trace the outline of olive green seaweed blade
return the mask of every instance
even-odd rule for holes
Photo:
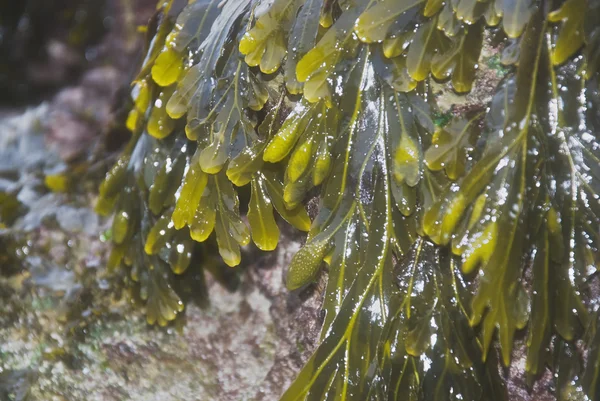
[[[163,262],[154,256],[146,262],[150,263],[148,285],[148,295],[146,308],[147,312],[147,319],[148,324],[152,324],[156,323],[160,326],[166,326],[168,322],[173,320],[177,317],[178,313],[182,312],[184,308],[182,301],[169,284],[163,277],[165,267]]]
[[[552,362],[552,368],[554,372],[557,400],[581,399],[586,399],[583,389],[578,379],[584,368],[584,363],[577,351],[577,347],[574,343],[566,341],[559,336],[553,339],[552,344],[553,349]]]
[[[300,6],[303,4],[303,0],[275,0],[264,15],[259,16],[253,28],[246,32],[240,41],[239,46],[239,52],[245,56],[245,61],[250,67],[259,66],[263,73],[270,74],[276,71],[279,67],[287,51],[286,40],[294,19]]]
[[[586,335],[587,339],[588,354],[586,366],[580,382],[589,400],[597,399],[600,394],[600,318],[597,312],[592,316]]]
[[[168,47],[176,52],[181,53],[189,49],[201,46],[208,36],[211,31],[211,25],[219,14],[221,10],[218,0],[195,0],[182,10],[177,19],[174,30],[170,33],[167,42]]]
[[[448,394],[455,394],[457,399],[474,400],[484,397],[495,400],[507,399],[497,369],[496,360],[489,363],[482,361],[482,351],[474,329],[470,327],[467,314],[470,295],[455,259],[447,251],[420,237],[402,258],[396,268],[396,282],[398,289],[390,300],[391,316],[387,321],[379,347],[386,347],[395,342],[404,342],[388,349],[391,366],[385,368],[399,373],[416,375],[424,399],[445,400]],[[389,373],[381,366],[380,374],[386,387],[394,389],[387,399],[393,399],[410,391],[406,382],[394,383],[393,375],[385,377]],[[384,359],[379,363],[386,363],[385,349],[380,349],[379,354]],[[405,366],[407,362],[417,368]]]
[[[454,38],[454,43],[450,46],[448,51],[437,53],[432,60],[432,73],[435,78],[442,80],[448,78],[451,74],[453,87],[457,92],[466,93],[471,91],[475,77],[476,72],[483,43],[483,32],[484,26],[483,21],[466,27],[463,33]]]
[[[341,62],[348,58],[353,64],[357,61],[355,57],[361,51],[360,42],[355,37],[353,29],[356,20],[364,9],[374,2],[370,0],[358,0],[350,7],[344,11],[341,15],[319,40],[316,45],[305,54],[298,62],[296,68],[296,77],[298,81],[304,83],[304,98],[310,102],[316,102],[320,100],[325,100],[328,106],[332,106],[332,92],[330,86],[332,74],[337,70],[347,73],[348,68]],[[339,76],[343,78],[344,74]]]
[[[148,197],[149,208],[154,215],[159,215],[164,208],[172,205],[175,200],[175,194],[182,180],[186,164],[189,163],[187,152],[185,150],[185,139],[181,139],[173,143],[173,149],[171,153],[164,162],[160,164],[160,168],[154,177],[154,181],[150,187]]]
[[[153,80],[160,86],[164,87],[169,86],[177,82],[183,70],[183,58],[181,54],[172,49],[167,49],[158,56],[151,70]]]
[[[325,101],[314,104],[309,122],[302,122],[297,126],[305,128],[299,135],[298,140],[290,154],[284,176],[284,199],[289,207],[295,207],[303,200],[307,192],[313,187],[322,184],[330,174],[332,163],[332,146],[336,139],[338,118],[337,108],[328,108]],[[279,133],[275,138],[281,139]]]
[[[166,104],[166,112],[175,120],[187,114],[188,122],[196,120],[202,121],[210,116],[211,106],[218,106],[222,104],[216,99],[213,103],[213,98],[219,77],[218,64],[224,60],[232,64],[238,62],[237,57],[230,57],[232,52],[226,45],[233,40],[232,33],[237,32],[243,19],[247,14],[250,4],[249,2],[240,0],[228,0],[222,4],[221,11],[212,22],[210,31],[197,50],[201,51],[199,59],[184,72],[182,77],[178,81],[176,90]],[[239,75],[232,77],[239,79]],[[202,9],[195,12],[201,13]]]
[[[553,110],[553,119],[557,122],[555,135],[550,136],[548,140],[550,151],[557,156],[548,162],[550,176],[558,183],[557,190],[552,200],[552,215],[548,222],[555,222],[555,230],[561,234],[557,245],[553,245],[553,249],[559,249],[563,252],[560,258],[554,258],[559,267],[553,277],[554,290],[563,301],[554,305],[552,323],[555,331],[567,340],[574,340],[581,331],[579,327],[588,325],[589,310],[584,305],[583,294],[587,291],[589,277],[597,272],[597,259],[600,216],[600,173],[597,168],[600,158],[598,139],[596,133],[599,125],[597,112],[600,101],[597,83],[578,76],[577,67],[581,63],[581,59],[576,58],[567,62],[563,66],[552,69],[552,98],[563,106]]]
[[[274,163],[281,161],[290,153],[311,119],[313,119],[318,109],[318,105],[302,101],[297,103],[280,128],[274,136],[268,143],[263,155],[264,161]]]
[[[434,133],[431,146],[425,153],[425,160],[427,167],[433,171],[438,171],[444,169],[450,179],[455,180],[459,178],[464,174],[469,155],[473,151],[474,145],[474,139],[478,136],[479,130],[478,123],[481,115],[480,113],[475,115],[472,119],[458,118],[450,122],[447,126],[440,128]]]
[[[345,111],[361,110],[361,113],[352,112],[350,121],[355,121],[342,130],[340,137],[344,157],[335,158],[332,175],[324,188],[327,208],[322,208],[316,221],[321,231],[313,236],[293,260],[288,277],[288,286],[296,287],[307,283],[307,278],[311,279],[326,253],[321,247],[324,241],[335,249],[328,255],[330,276],[328,288],[331,292],[326,298],[326,323],[323,329],[323,341],[292,385],[283,396],[281,400],[327,399],[337,394],[348,399],[365,399],[370,390],[370,383],[373,373],[369,368],[374,363],[379,336],[387,314],[388,299],[392,290],[392,239],[394,235],[392,219],[393,200],[389,185],[389,168],[384,141],[386,116],[382,101],[383,91],[379,83],[372,79],[374,72],[369,63],[362,64],[354,71],[361,81],[355,96],[339,108]],[[355,241],[357,233],[362,233],[369,241]],[[309,258],[310,263],[299,264]]]
[[[284,96],[281,96],[276,105],[270,109],[268,113],[257,128],[258,138],[248,145],[228,163],[226,174],[230,181],[236,186],[241,187],[248,184],[259,171],[264,170],[264,152],[276,133],[281,129],[281,118],[283,107]]]
[[[401,92],[412,92],[417,86],[417,82],[409,75],[406,63],[406,57],[404,54],[400,54],[392,58],[389,58],[383,54],[385,50],[378,47],[374,52],[374,59],[373,61],[374,67],[378,75],[390,86],[396,91]]]
[[[391,223],[390,219],[391,204],[390,194],[384,184],[378,181],[375,194],[373,213],[370,220],[369,245],[364,262],[341,304],[338,312],[327,331],[323,340],[296,379],[281,398],[282,401],[301,400],[307,399],[323,400],[337,394],[348,399],[364,399],[369,391],[372,375],[369,371],[369,367],[374,361],[379,336],[386,318],[388,298],[391,290],[391,264],[390,231]],[[330,387],[328,383],[335,384]]]
[[[208,175],[201,170],[199,162],[199,150],[197,150],[191,160],[184,178],[182,186],[172,216],[172,220],[176,229],[180,229],[187,225],[191,225],[193,221],[195,214],[208,182]]]
[[[268,94],[262,83],[257,82],[254,75],[242,61],[231,60],[230,67],[234,75],[231,80],[226,91],[221,95],[222,103],[217,105],[210,111],[210,115],[214,116],[214,120],[206,120],[210,133],[210,143],[200,154],[199,162],[203,171],[210,174],[215,174],[222,170],[235,153],[237,143],[242,138],[247,147],[251,147],[257,139],[255,131],[255,122],[251,115],[250,109],[253,104],[256,110],[261,110],[268,99]]]
[[[530,150],[536,147],[536,139],[543,135],[542,127],[536,122],[535,113],[544,110],[540,107],[546,100],[547,92],[541,90],[549,73],[547,59],[549,53],[544,39],[546,24],[542,18],[532,18],[522,39],[522,55],[516,77],[507,80],[492,102],[488,123],[493,131],[487,139],[487,144],[482,156],[465,177],[449,190],[450,198],[441,201],[425,214],[424,223],[425,232],[439,243],[447,243],[462,229],[464,234],[455,237],[452,250],[463,257],[463,271],[467,273],[480,266],[482,279],[472,302],[471,325],[480,325],[483,341],[484,357],[488,352],[497,329],[504,364],[509,365],[514,333],[526,325],[530,308],[528,295],[524,287],[522,276],[522,258],[527,249],[525,229],[528,225],[529,177],[536,176],[540,153]],[[455,241],[466,241],[463,247]]]
[[[262,169],[263,165],[262,155],[266,146],[265,141],[258,140],[249,146],[244,148],[239,154],[229,161],[226,172],[228,179],[239,188],[250,183],[253,177]]]
[[[139,82],[144,80],[151,74],[151,70],[160,54],[162,53],[167,37],[173,29],[174,18],[177,13],[182,11],[184,4],[176,4],[175,0],[166,0],[157,4],[157,10],[154,22],[156,26],[152,36],[148,35],[145,41],[148,48],[147,53],[143,61],[135,81]]]
[[[166,111],[166,103],[173,93],[175,89],[174,85],[163,89],[155,101],[150,113],[146,126],[147,132],[152,136],[158,139],[163,139],[170,135],[174,131],[176,123]]]
[[[336,267],[328,270],[328,277],[324,303],[325,318],[321,332],[321,339],[325,336],[341,305],[356,276],[361,265],[361,261],[365,254],[359,248],[364,245],[364,238],[362,235],[362,228],[360,214],[355,210],[350,217],[344,220],[340,229],[332,239],[333,250],[330,254],[330,259],[329,266]]]
[[[442,8],[445,4],[444,0],[427,0],[423,12],[424,16],[429,17],[430,17],[438,13]]]
[[[305,232],[309,231],[311,224],[311,220],[304,206],[300,205],[291,209],[287,207],[284,198],[284,192],[283,185],[274,173],[265,171],[262,174],[267,192],[274,207],[278,214],[287,222],[297,229]]]
[[[284,71],[286,87],[289,92],[293,94],[298,94],[302,92],[303,88],[301,83],[297,81],[296,72],[297,62],[316,44],[317,36],[319,29],[319,19],[325,0],[306,0],[302,6],[296,18],[288,40],[287,57]]]
[[[248,244],[250,240],[250,233],[245,223],[243,222],[239,213],[239,203],[238,196],[231,182],[226,177],[222,171],[214,179],[214,186],[212,190],[218,192],[216,206],[217,214],[214,228],[216,236],[220,254],[226,264],[232,267],[238,265],[241,261],[241,252],[240,247]]]
[[[110,213],[109,206],[113,206],[114,200],[118,197],[120,192],[125,185],[128,175],[128,171],[127,171],[130,159],[130,155],[126,153],[121,155],[112,168],[107,173],[99,188],[99,199],[95,207],[96,212],[102,215],[106,215]]]
[[[561,303],[565,302],[571,304],[569,291],[571,288],[562,277],[562,267],[559,262],[564,256],[559,221],[555,210],[551,208],[546,214],[540,215],[540,223],[537,229],[536,242],[532,250],[533,266],[532,264],[533,284],[531,306],[532,311],[528,330],[526,371],[533,375],[539,374],[544,369],[544,365],[550,356],[549,347],[554,324],[560,314],[555,312],[562,309]],[[563,292],[562,288],[566,285],[567,284],[566,293],[569,297],[554,297],[553,293]],[[547,197],[544,202],[548,201]]]
[[[516,158],[516,152],[525,152],[528,145],[528,134],[534,134],[533,117],[538,87],[540,75],[547,76],[547,64],[544,57],[547,52],[544,36],[546,23],[543,19],[533,18],[521,43],[522,53],[527,55],[522,59],[517,75],[506,80],[492,101],[491,109],[488,115],[488,122],[494,132],[487,140],[486,147],[481,158],[466,176],[458,182],[458,187],[451,188],[450,198],[425,214],[425,233],[432,237],[438,243],[446,244],[451,238],[468,207],[498,173],[495,169],[503,159],[509,157]],[[502,162],[502,168],[507,166]]]
[[[554,11],[549,14],[548,18],[550,22],[563,22],[558,35],[555,46],[552,52],[552,63],[555,65],[560,65],[573,56],[584,44],[584,22],[586,14],[588,10],[587,2],[584,0],[568,0],[559,9]]]
[[[411,22],[421,10],[425,0],[383,0],[366,10],[357,20],[354,29],[360,40],[367,43],[381,42],[390,34],[396,33],[390,30],[392,27],[397,30],[404,28],[407,24]]]
[[[590,78],[600,70],[600,26],[596,23],[600,18],[600,3],[593,1],[588,3],[588,7],[584,23],[585,41],[585,46],[583,50],[584,57],[586,58],[586,72],[585,77]]]
[[[258,178],[254,178],[251,183],[251,198],[247,215],[252,235],[252,239],[259,249],[266,251],[274,250],[278,242],[280,233],[273,214],[273,207],[264,187],[263,179]]]
[[[524,31],[526,26],[541,5],[539,0],[503,0],[502,2],[503,28],[509,38],[518,38]],[[540,14],[539,18],[544,18]]]
[[[431,71],[433,59],[435,55],[448,45],[448,40],[446,36],[437,29],[437,17],[434,17],[431,21],[425,22],[418,27],[409,47],[407,53],[407,67],[409,75],[416,81],[422,81],[428,77]]]

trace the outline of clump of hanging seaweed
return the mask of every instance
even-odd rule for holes
[[[162,0],[144,63],[133,85],[134,104],[127,123],[134,136],[101,187],[100,212],[114,211],[112,268],[127,266],[146,303],[148,322],[164,325],[184,308],[171,282],[191,265],[197,243],[214,239],[223,262],[232,267],[241,263],[241,248],[252,241],[261,251],[275,249],[280,235],[275,212],[294,227],[308,232],[307,244],[294,256],[286,281],[291,291],[314,281],[324,262],[328,265],[321,344],[281,400],[346,399],[502,400],[508,397],[496,365],[510,365],[515,333],[522,333],[526,340],[526,370],[533,380],[547,368],[552,369],[556,399],[598,399],[600,367],[598,299],[594,299],[600,220],[599,127],[600,4],[594,1],[356,0],[194,1],[189,3]],[[506,73],[486,111],[454,118],[442,128],[434,126],[435,99],[430,94],[430,80],[449,80],[457,93],[472,90],[486,30],[504,37]],[[311,222],[302,204],[312,188],[320,187],[318,216]],[[239,190],[251,187],[246,225],[240,213]]]

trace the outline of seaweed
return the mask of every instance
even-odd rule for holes
[[[175,12],[173,1],[160,2],[161,22],[148,42],[148,54],[132,89],[134,104],[128,123],[134,137],[100,189],[98,210],[108,214],[115,205],[111,267],[127,266],[134,281],[140,283],[149,323],[168,324],[184,307],[172,285],[174,275],[184,272],[195,257],[196,242],[215,246],[226,265],[237,266],[250,239],[261,251],[275,250],[280,234],[275,212],[299,230],[308,231],[307,241],[292,260],[285,283],[293,291],[314,282],[326,263],[328,276],[323,305],[325,315],[320,344],[281,400],[378,399],[508,399],[507,390],[497,365],[510,366],[516,335],[526,339],[526,372],[535,379],[548,367],[553,369],[557,398],[597,397],[598,319],[593,293],[598,254],[599,200],[598,192],[599,122],[597,3],[581,0],[457,1],[420,0],[276,1],[198,0]],[[442,119],[430,86],[434,81],[449,82],[456,93],[469,93],[478,82],[477,70],[488,31],[503,39],[503,78],[486,110]],[[318,190],[319,207],[312,223],[303,205]],[[587,352],[583,363],[577,363],[577,341],[584,340]]]

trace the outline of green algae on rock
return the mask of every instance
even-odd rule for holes
[[[194,1],[187,5],[169,0],[159,2],[156,30],[149,35],[148,54],[133,87],[134,106],[127,122],[134,136],[103,185],[98,209],[108,214],[115,204],[111,267],[130,266],[132,279],[139,283],[150,323],[166,324],[184,308],[170,282],[191,263],[201,264],[196,242],[215,244],[225,265],[236,266],[242,262],[242,248],[252,241],[263,251],[275,249],[280,234],[274,212],[300,230],[308,231],[307,243],[291,262],[286,285],[293,290],[313,282],[325,260],[328,269],[321,344],[281,400],[378,399],[507,399],[497,364],[510,365],[516,333],[526,336],[528,374],[534,376],[553,368],[557,399],[593,399],[598,395],[597,274],[600,199],[599,162],[598,15],[600,8],[595,1],[354,0]],[[487,30],[504,39],[506,74],[486,110],[454,118],[443,128],[433,124],[437,108],[430,87],[432,80],[448,80],[457,93],[472,90]],[[583,339],[587,348],[587,362],[574,368],[562,353]],[[303,203],[319,187],[319,211],[311,224]]]

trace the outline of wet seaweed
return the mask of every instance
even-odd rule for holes
[[[548,367],[553,369],[557,399],[595,399],[598,393],[598,305],[591,295],[597,270],[599,216],[598,141],[600,94],[598,87],[598,4],[581,0],[457,1],[413,0],[299,1],[196,0],[183,8],[174,1],[160,2],[158,28],[149,36],[147,56],[133,85],[134,104],[127,123],[134,136],[100,188],[99,212],[115,211],[111,268],[127,268],[146,302],[148,322],[166,325],[185,308],[173,286],[173,279],[190,265],[195,244],[213,240],[225,265],[236,266],[242,262],[242,248],[252,242],[263,251],[276,249],[280,233],[275,213],[309,236],[288,267],[287,286],[292,291],[314,282],[326,263],[329,271],[323,307],[326,313],[319,346],[281,400],[378,399],[472,400],[508,398],[497,364],[510,365],[516,333],[526,337],[526,371],[534,378]],[[457,93],[469,93],[477,82],[477,72],[486,33],[491,30],[504,38],[503,78],[486,110],[439,122],[430,86],[433,81],[448,81]],[[319,211],[311,223],[303,204],[318,187]],[[580,340],[586,344],[585,363],[577,363]],[[240,194],[250,186],[249,206],[240,205]]]

